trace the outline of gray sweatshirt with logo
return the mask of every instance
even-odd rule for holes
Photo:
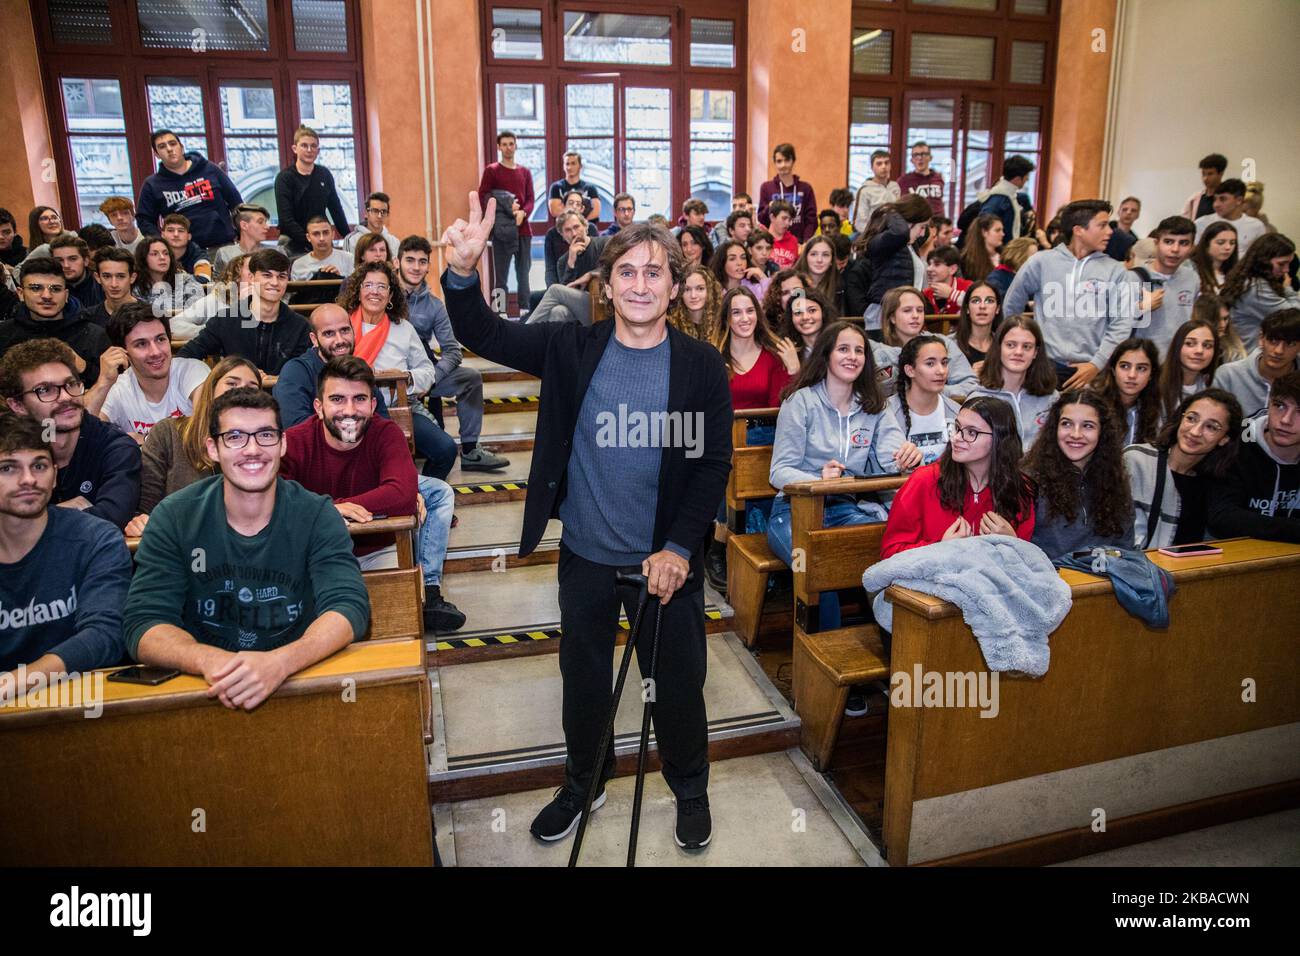
[[[1022,313],[1029,299],[1034,299],[1034,316],[1042,330],[1049,357],[1060,364],[1090,362],[1099,369],[1104,368],[1115,346],[1129,337],[1135,321],[1140,290],[1138,278],[1103,252],[1095,252],[1079,260],[1065,244],[1034,254],[1015,275],[1004,301],[1004,316]]]
[[[777,421],[769,477],[770,482],[779,492],[786,484],[821,479],[822,466],[834,459],[845,466],[845,476],[881,475],[875,454],[875,441],[882,414],[865,412],[855,397],[849,413],[844,415],[832,404],[824,382],[795,391],[781,406]]]

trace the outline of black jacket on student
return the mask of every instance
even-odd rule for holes
[[[1242,441],[1236,459],[1222,479],[1211,481],[1209,488],[1209,530],[1218,538],[1245,536],[1269,540],[1300,543],[1300,465],[1281,462],[1272,455],[1262,435],[1258,441]]]
[[[82,425],[72,457],[65,467],[59,469],[51,505],[83,496],[93,505],[85,513],[104,519],[122,530],[136,513],[139,504],[142,460],[140,447],[135,440],[112,424],[103,421],[87,412],[83,414]]]
[[[888,213],[885,228],[868,241],[867,250],[871,279],[867,297],[868,304],[879,304],[887,292],[893,288],[912,285],[915,278],[913,256],[909,249],[911,224],[896,213]]]
[[[182,357],[203,359],[236,355],[252,361],[263,373],[278,375],[285,362],[311,348],[310,328],[306,320],[280,301],[277,319],[273,322],[255,321],[227,310],[209,320],[197,336],[185,344],[176,354]]]
[[[15,345],[37,338],[55,338],[67,345],[84,361],[86,367],[78,374],[88,388],[94,385],[98,377],[100,357],[110,346],[105,329],[85,318],[80,302],[70,294],[60,319],[52,320],[34,319],[26,306],[20,301],[14,306],[9,319],[0,323],[0,355]]]
[[[557,516],[566,491],[566,477],[574,435],[585,394],[616,326],[613,319],[586,327],[577,322],[525,324],[503,320],[489,309],[478,282],[461,290],[449,284],[445,272],[442,285],[453,327],[460,342],[484,358],[536,376],[543,381],[519,554],[526,557],[538,546],[549,519]],[[724,493],[730,468],[732,407],[728,382],[719,352],[706,344],[694,340],[668,326],[671,354],[668,413],[702,414],[702,455],[688,459],[683,441],[662,451],[652,549],[660,551],[668,540],[696,546],[690,561],[697,585],[703,581],[702,546]]]

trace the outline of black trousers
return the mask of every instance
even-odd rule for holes
[[[599,745],[611,704],[619,604],[633,622],[638,594],[635,588],[618,588],[615,582],[616,567],[588,561],[561,543],[558,572],[562,635],[559,655],[563,686],[563,724],[567,746],[566,786],[584,797],[590,784]],[[692,581],[663,608],[655,683],[654,729],[666,781],[679,800],[705,796],[708,782],[707,723],[703,691],[706,671],[706,646],[702,583]],[[636,650],[637,662],[643,678],[648,675],[657,598],[648,599]],[[613,776],[615,761],[611,745],[601,774],[604,780]]]

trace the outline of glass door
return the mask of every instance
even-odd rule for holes
[[[959,210],[954,211],[959,179],[955,160],[959,153],[959,141],[961,93],[954,91],[926,92],[922,93],[910,92],[904,95],[904,111],[906,134],[902,152],[908,167],[895,171],[892,178],[897,179],[903,174],[915,171],[910,162],[911,147],[918,142],[925,142],[930,148],[931,158],[930,169],[942,175],[944,182],[944,207],[947,215],[955,220]]]

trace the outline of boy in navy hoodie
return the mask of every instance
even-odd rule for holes
[[[236,237],[230,212],[244,201],[238,189],[222,169],[197,152],[185,152],[177,135],[170,130],[160,129],[151,134],[153,148],[160,161],[158,172],[146,179],[142,187],[137,205],[137,224],[146,235],[161,235],[161,218],[172,213],[182,213],[189,219],[193,241],[209,251],[233,241]]]

